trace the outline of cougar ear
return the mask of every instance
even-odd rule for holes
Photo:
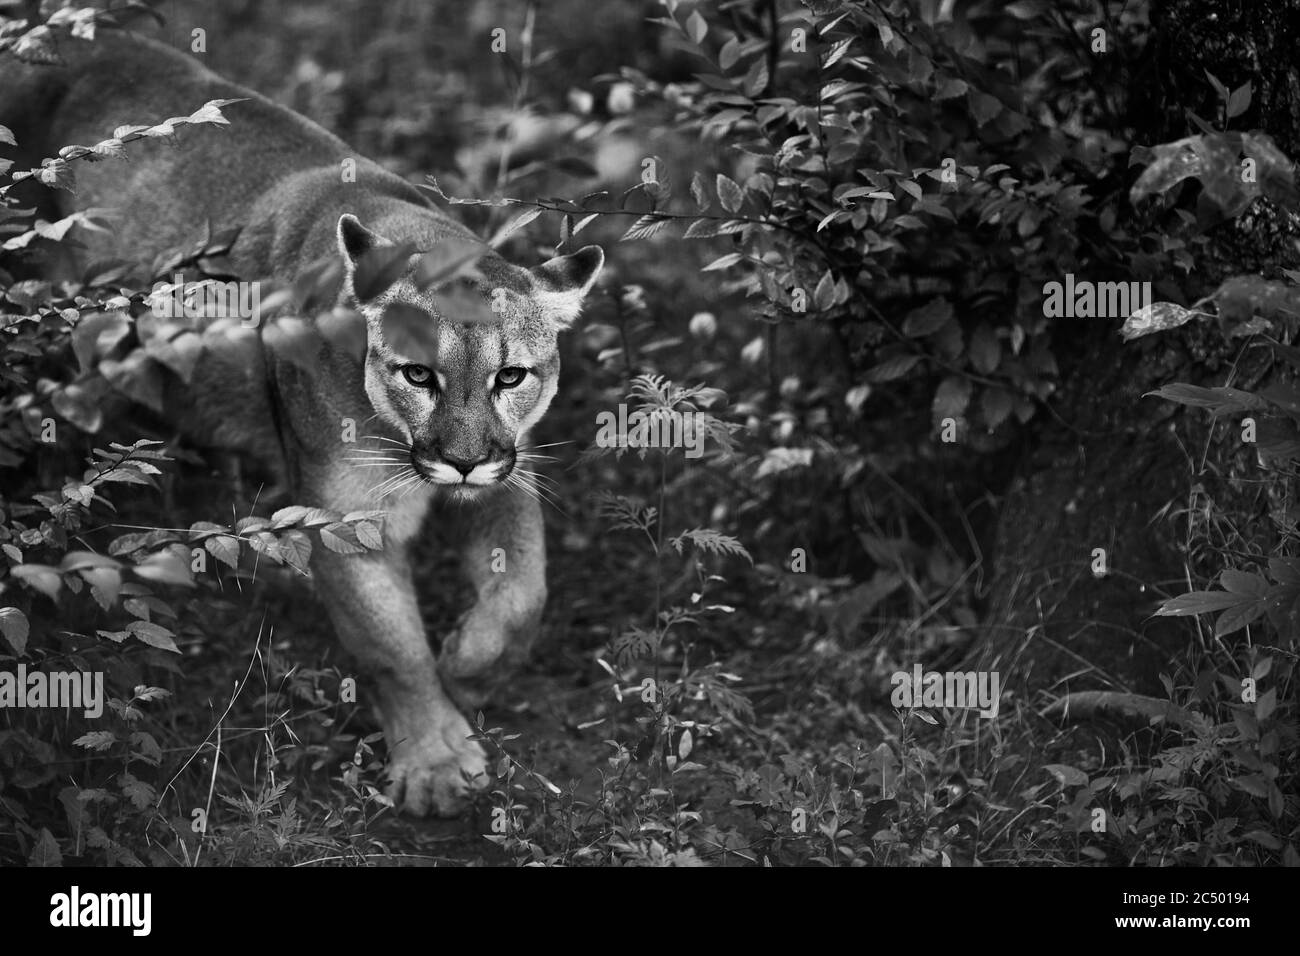
[[[604,265],[604,256],[601,247],[589,245],[569,255],[552,258],[533,269],[531,273],[536,285],[536,293],[544,309],[560,328],[567,328],[577,318],[584,298],[594,285]]]
[[[337,223],[337,238],[340,254],[350,275],[363,255],[373,249],[393,244],[391,242],[368,229],[352,214],[343,214]]]

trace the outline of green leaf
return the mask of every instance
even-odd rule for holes
[[[382,550],[383,546],[382,537],[378,527],[370,521],[364,520],[359,520],[352,526],[359,543],[369,550]]]
[[[741,556],[753,563],[750,554],[738,540],[709,528],[697,528],[686,531],[671,539],[670,543],[678,553],[682,553],[684,544],[688,542],[707,552]]]
[[[1253,409],[1259,409],[1265,407],[1264,401],[1248,392],[1227,387],[1207,388],[1178,383],[1164,386],[1154,392],[1147,394],[1186,405],[1211,409],[1215,415],[1226,415]]]
[[[285,528],[299,523],[314,510],[303,506],[291,506],[277,510],[271,515],[272,530]]]
[[[245,539],[255,552],[265,555],[278,563],[281,559],[278,552],[278,542],[276,536],[268,531],[261,531],[252,534]]]
[[[348,525],[341,523],[335,523],[324,527],[320,531],[321,541],[327,548],[336,553],[343,554],[353,554],[364,553],[365,548],[359,544],[355,531]]]
[[[359,301],[370,300],[389,287],[408,268],[410,258],[416,250],[414,242],[404,242],[397,245],[374,248],[362,254],[355,267],[352,278],[352,286]]]
[[[702,43],[708,32],[708,25],[703,16],[697,11],[693,11],[687,19],[685,30],[687,34],[694,43],[698,45]]]
[[[27,860],[27,865],[31,867],[59,867],[63,865],[62,854],[57,842],[50,830],[42,826],[38,837]]]
[[[1267,720],[1275,710],[1277,706],[1277,688],[1271,688],[1258,696],[1255,708],[1255,715],[1257,720],[1262,721]]]
[[[126,627],[127,631],[147,645],[163,650],[179,654],[180,651],[173,639],[173,635],[171,631],[159,625],[148,622],[136,620],[129,623]]]
[[[1156,612],[1157,616],[1183,616],[1214,612],[1235,607],[1241,604],[1250,602],[1251,598],[1222,591],[1194,591],[1166,600]]]
[[[136,576],[145,580],[188,587],[194,586],[190,565],[171,553],[162,553],[153,555],[132,569]]]
[[[1007,390],[999,388],[986,388],[981,395],[980,407],[986,426],[991,430],[995,429],[1007,419],[1013,408],[1013,397]]]
[[[826,311],[834,304],[835,284],[831,271],[827,270],[822,276],[814,290],[813,297],[813,303],[816,311]]]
[[[1170,302],[1156,302],[1137,310],[1127,317],[1120,331],[1123,341],[1130,341],[1154,333],[1178,327],[1196,317],[1208,317],[1208,313],[1186,308]]]
[[[543,211],[541,208],[535,207],[526,210],[516,216],[505,224],[493,235],[488,244],[493,248],[498,248],[512,235],[539,217]]]
[[[719,52],[718,64],[725,71],[730,70],[740,58],[741,54],[740,36],[733,36],[725,43]],[[0,142],[4,141],[0,138]]]
[[[840,60],[847,52],[853,41],[853,36],[836,41],[831,47],[822,63],[822,68],[826,69],[832,66]]]
[[[946,298],[938,297],[910,312],[904,319],[902,330],[905,335],[912,338],[919,337],[935,332],[945,324],[953,315],[953,308]]]
[[[743,254],[739,253],[728,253],[711,262],[700,270],[703,272],[721,270],[729,268],[741,262],[744,258]]]
[[[655,214],[648,214],[638,218],[624,234],[619,241],[629,241],[650,238],[667,226],[672,220],[666,217]]]
[[[972,115],[979,127],[988,123],[1002,111],[1003,107],[1001,101],[986,93],[978,91],[970,91],[968,95],[968,102],[970,106]]]
[[[1001,345],[995,332],[987,323],[981,322],[976,328],[971,337],[969,345],[969,353],[972,366],[981,374],[988,375],[995,371],[1001,361]]]
[[[941,382],[936,390],[932,406],[932,413],[935,419],[951,418],[956,419],[961,417],[969,404],[973,386],[968,378],[958,375],[950,375]]]
[[[904,353],[885,358],[867,371],[865,376],[869,382],[878,383],[896,380],[906,375],[921,359],[920,355],[909,353]]]
[[[1088,777],[1084,772],[1070,765],[1058,764],[1049,764],[1043,768],[1058,780],[1062,787],[1079,786],[1085,786],[1088,782]]]
[[[1263,798],[1268,795],[1268,783],[1263,777],[1257,774],[1237,776],[1231,782],[1240,789],[1253,796]]]
[[[221,111],[224,106],[246,101],[247,98],[235,98],[231,99],[220,99],[209,101],[188,117],[188,121],[193,124],[206,124],[229,125],[230,121],[224,117]]]
[[[334,522],[340,520],[340,515],[336,512],[318,508],[309,508],[307,514],[303,516],[300,520],[303,527],[316,527]]]
[[[62,580],[59,573],[53,568],[45,565],[29,563],[13,567],[10,571],[11,575],[41,593],[52,599],[57,599],[62,586]]]
[[[1227,106],[1227,118],[1232,119],[1244,113],[1249,107],[1252,97],[1252,87],[1249,81],[1232,91],[1228,99]]]
[[[1268,589],[1268,581],[1260,574],[1229,569],[1221,571],[1220,580],[1225,590],[1234,594],[1255,598],[1266,596]]]
[[[776,447],[768,450],[755,475],[756,480],[772,475],[776,475],[794,468],[811,466],[813,458],[813,450],[806,448],[797,449],[785,447]]]
[[[237,568],[240,549],[238,539],[232,536],[209,537],[205,540],[204,547],[219,560],[232,568]]]
[[[1166,192],[1183,180],[1201,174],[1204,168],[1203,163],[1195,148],[1201,137],[1195,136],[1165,144],[1160,144],[1142,153],[1135,147],[1133,159],[1147,154],[1153,158],[1130,189],[1130,201],[1135,204],[1145,197]]]
[[[117,741],[117,737],[113,732],[103,731],[97,731],[84,734],[73,741],[72,745],[99,752],[103,752],[111,748]]]
[[[728,212],[734,213],[739,211],[744,203],[744,194],[742,188],[733,180],[720,172],[716,178],[716,189],[723,208]]]
[[[124,772],[118,776],[117,781],[123,792],[138,810],[145,810],[155,803],[156,793],[152,786],[128,773]]]
[[[308,570],[312,547],[311,541],[308,535],[301,530],[293,529],[280,536],[277,549],[280,556],[288,565],[305,574]]]
[[[14,607],[0,608],[0,632],[18,656],[22,656],[25,652],[30,629],[28,620],[22,611]]]

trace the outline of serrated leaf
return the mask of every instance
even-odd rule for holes
[[[279,529],[294,525],[304,520],[314,510],[303,506],[291,506],[277,510],[271,515],[272,529]]]
[[[709,205],[709,198],[707,182],[702,172],[696,171],[693,176],[690,188],[691,195],[696,204],[699,211],[702,212],[706,211]]]
[[[696,547],[707,552],[740,556],[753,563],[752,558],[746,548],[735,538],[721,533],[709,528],[697,528],[686,531],[670,540],[673,547],[680,555],[686,542],[690,542]]]
[[[216,537],[209,537],[204,542],[204,546],[209,553],[233,569],[237,568],[240,549],[238,539],[232,536],[225,535]]]
[[[144,621],[137,620],[131,622],[127,625],[126,630],[147,645],[163,650],[179,654],[180,650],[174,642],[172,632],[160,625]]]
[[[1207,317],[1207,313],[1185,308],[1174,303],[1166,302],[1156,302],[1143,307],[1128,316],[1120,330],[1120,334],[1124,341],[1130,341],[1153,333],[1176,328],[1197,317]]]
[[[740,253],[728,253],[711,262],[700,270],[701,272],[714,271],[726,269],[742,261],[745,257]]]
[[[278,563],[282,563],[278,548],[278,540],[274,534],[268,531],[255,532],[246,538],[249,544],[257,553],[265,555],[270,559]]]
[[[382,550],[383,546],[382,537],[378,527],[370,521],[360,520],[352,525],[359,543],[370,550]]]
[[[647,214],[638,218],[621,237],[620,241],[630,241],[650,238],[666,227],[672,220],[656,214]]]
[[[302,526],[307,527],[314,527],[339,521],[341,516],[337,513],[326,509],[316,508],[309,508],[307,514],[300,519]]]
[[[62,867],[63,863],[62,853],[55,838],[49,829],[42,827],[30,853],[27,859],[27,866],[32,867]]]
[[[356,539],[356,534],[350,526],[340,523],[335,523],[322,528],[319,533],[323,544],[333,552],[341,554],[353,554],[364,553],[365,549]]]
[[[744,204],[744,194],[742,188],[733,180],[720,172],[716,178],[716,187],[720,202],[725,210],[732,213],[738,212]]]
[[[73,741],[73,745],[87,749],[102,752],[111,748],[117,741],[116,733],[105,731],[96,731],[84,734]]]
[[[118,776],[117,781],[123,793],[137,810],[145,810],[152,806],[156,798],[156,792],[152,786],[128,773],[124,772]]]
[[[277,552],[286,564],[305,574],[307,573],[312,549],[311,539],[304,531],[293,529],[286,532],[279,537],[277,548]]]
[[[540,207],[533,207],[517,215],[502,226],[490,239],[489,244],[492,248],[498,248],[512,235],[539,217],[543,211]]]

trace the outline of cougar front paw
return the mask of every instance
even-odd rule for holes
[[[536,635],[540,612],[521,615],[518,621],[502,621],[493,616],[471,612],[444,641],[438,660],[438,668],[445,687],[464,706],[478,707],[489,688],[504,678],[525,659]]]
[[[465,808],[469,794],[487,784],[487,761],[485,752],[477,742],[465,738],[473,731],[464,719],[457,713],[455,720],[436,730],[422,741],[400,741],[391,755],[388,771],[389,783],[387,794],[402,811],[418,816],[433,815],[444,817],[456,816]]]
[[[504,634],[498,629],[494,631],[474,631],[463,626],[458,628],[445,640],[437,664],[443,687],[456,703],[467,710],[474,710],[481,707],[492,697],[493,691],[513,667],[504,660],[507,643]]]

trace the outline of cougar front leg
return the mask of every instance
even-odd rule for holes
[[[420,618],[409,563],[403,552],[337,555],[318,548],[313,558],[314,577],[341,641],[377,683],[379,712],[390,755],[390,798],[413,814],[454,815],[462,806],[468,789],[462,771],[485,783],[486,756],[478,743],[465,739],[473,730],[443,690]]]
[[[547,593],[544,527],[540,506],[532,497],[511,489],[502,489],[481,508],[447,509],[442,519],[454,528],[462,545],[462,566],[476,592],[475,602],[455,630],[443,643],[438,665],[450,692],[468,706],[477,706],[485,699],[492,685],[523,660],[536,635]]]

